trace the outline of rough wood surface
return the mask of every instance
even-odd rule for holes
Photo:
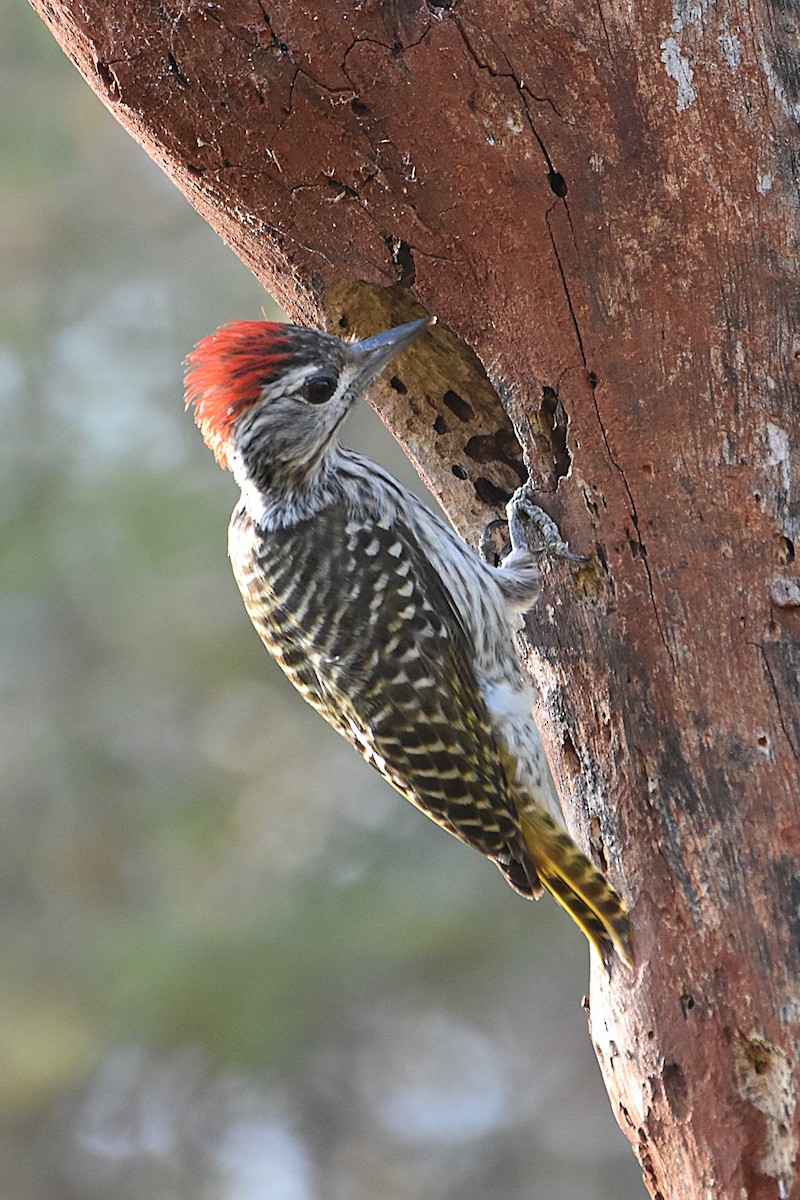
[[[542,721],[576,832],[631,902],[637,969],[593,979],[591,1030],[615,1109],[638,1154],[652,1195],[679,1200],[797,1196],[800,969],[800,580],[794,552],[800,520],[798,264],[799,15],[793,0],[705,0],[633,5],[622,0],[429,0],[285,0],[154,3],[129,0],[33,0],[35,6],[104,101],[296,319],[362,333],[426,307],[445,324],[429,371],[411,363],[378,393],[377,402],[464,533],[471,538],[520,478],[522,455],[575,549],[595,553],[585,570],[553,569],[526,654],[542,695]]]

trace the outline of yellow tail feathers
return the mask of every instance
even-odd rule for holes
[[[530,808],[519,813],[524,839],[541,883],[568,912],[597,951],[608,970],[614,948],[626,966],[632,966],[632,954],[629,937],[630,923],[625,905],[613,887],[583,854],[569,836],[543,809]]]

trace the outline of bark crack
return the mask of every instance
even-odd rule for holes
[[[288,46],[277,36],[272,28],[271,19],[263,3],[259,0],[258,6],[262,13],[265,22],[273,39],[273,43],[281,52],[286,54],[291,58],[291,52]]]
[[[609,58],[613,60],[613,52],[607,26],[604,17],[601,0],[596,0],[596,6],[599,19],[603,32],[609,56]]]
[[[750,643],[761,655],[764,666],[774,698],[780,726],[795,759],[800,760],[800,748],[795,743],[785,719],[782,708],[780,694],[764,645],[759,643]]]
[[[593,371],[588,371],[588,377],[595,411],[604,446],[609,459],[619,476],[628,500],[631,519],[634,527],[636,538],[633,544],[637,549],[634,554],[641,562],[646,578],[652,608],[659,635],[669,660],[673,677],[680,688],[680,677],[674,655],[666,637],[655,594],[652,575],[647,557],[647,550],[641,535],[638,514],[632,492],[623,469],[615,458],[611,448],[596,396],[597,378]]]
[[[529,89],[523,80],[518,77],[504,52],[500,51],[508,67],[507,71],[499,70],[480,58],[459,20],[454,17],[454,23],[468,53],[479,70],[486,71],[492,78],[507,78],[513,81],[521,95],[525,105],[525,92],[538,103],[548,104],[561,122],[565,120],[553,101],[548,96],[538,96]],[[535,134],[536,138],[545,154],[544,146],[537,134]]]
[[[347,60],[353,50],[358,46],[365,43],[379,46],[385,49],[394,57],[398,56],[422,44],[427,38],[430,32],[432,22],[429,20],[423,32],[418,39],[405,45],[398,40],[390,44],[377,38],[364,36],[355,38],[342,56],[341,69],[353,89],[358,92],[347,71]]]
[[[292,113],[292,96],[297,79],[300,74],[321,90],[331,95],[339,97],[346,96],[353,91],[353,85],[344,67],[344,61],[349,50],[345,53],[341,68],[349,86],[345,87],[335,87],[324,83],[313,75],[310,71],[298,64],[289,45],[282,41],[274,32],[270,17],[263,4],[259,1],[259,7],[266,25],[273,40],[272,46],[288,57],[295,67],[295,72],[290,86],[289,107],[287,113],[287,119]],[[233,36],[248,41],[243,36],[230,29],[223,21],[219,24]],[[375,39],[359,39],[371,41]],[[286,123],[282,122],[280,128]]]
[[[583,340],[568,285],[564,268],[550,221],[550,216],[558,203],[557,199],[546,211],[545,218],[549,237],[562,285],[570,316],[574,329],[583,367],[587,369],[587,360]]]
[[[556,196],[563,199],[567,194],[567,185],[562,175],[555,168],[553,162],[544,142],[534,124],[526,96],[526,91],[524,83],[520,83],[512,73],[512,77],[517,84],[527,122],[545,160],[548,170],[548,181],[552,190]]]

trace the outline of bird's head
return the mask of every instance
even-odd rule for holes
[[[434,322],[426,317],[358,342],[347,342],[326,333],[297,326],[264,321],[235,322],[224,326],[198,343],[186,360],[186,404],[193,406],[196,423],[221,466],[267,482],[278,476],[304,474],[322,460],[335,440],[336,430],[353,405],[384,367]]]

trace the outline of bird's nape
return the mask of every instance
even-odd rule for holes
[[[264,387],[291,359],[289,327],[284,323],[261,321],[238,321],[225,324],[196,344],[186,359],[185,405],[194,409],[195,421],[210,449],[221,466],[228,467],[228,450],[235,424],[246,411],[257,403]]]

